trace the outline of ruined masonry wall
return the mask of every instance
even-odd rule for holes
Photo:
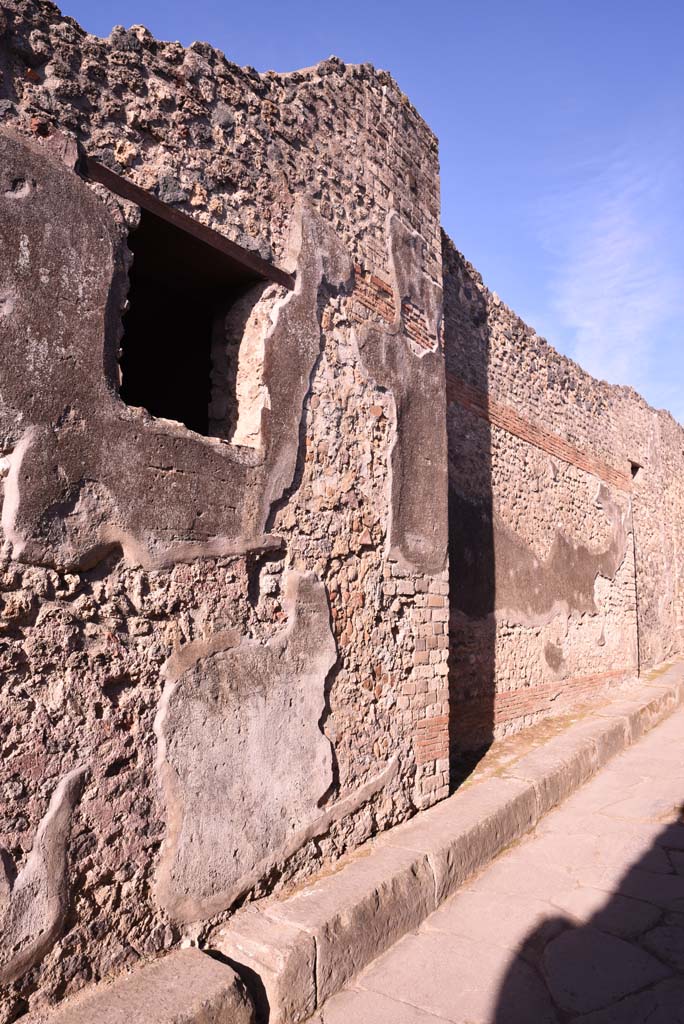
[[[229,913],[233,901],[269,896],[446,794],[448,774],[446,490],[443,371],[439,344],[441,263],[437,143],[388,74],[335,61],[285,76],[239,69],[207,44],[161,43],[140,27],[96,40],[43,0],[4,0],[0,13],[0,130],[9,132],[5,160],[28,160],[32,173],[2,181],[0,231],[19,261],[22,231],[30,241],[28,264],[6,265],[10,289],[26,275],[8,320],[18,352],[30,336],[30,372],[51,388],[24,393],[6,359],[0,361],[0,483],[5,498],[0,566],[0,841],[12,868],[0,876],[0,1020],[9,1021],[170,948],[187,935],[204,942]],[[262,318],[276,333],[265,346],[264,381],[278,397],[278,338],[305,337],[309,354],[296,388],[269,411],[271,435],[279,407],[295,417],[283,454],[273,437],[263,459],[196,438],[121,405],[105,372],[119,338],[131,210],[53,162],[50,138],[54,130],[75,136],[92,157],[227,236],[298,273],[302,290]],[[263,511],[263,538],[249,538],[220,505],[231,482]],[[187,755],[200,741],[212,748],[214,780]],[[434,462],[427,482],[408,441],[415,434]],[[55,238],[74,253],[65,278],[51,268],[60,266]],[[195,500],[211,524],[217,551],[198,530]],[[67,355],[77,338],[83,354],[77,381]],[[36,254],[53,277],[33,289]],[[183,453],[185,478],[157,454]],[[415,530],[419,511],[437,532]],[[192,842],[212,853],[194,864]],[[188,478],[187,506],[173,504]],[[282,835],[282,807],[294,809]],[[405,514],[395,497],[405,485]],[[26,155],[14,139],[31,140]]]
[[[452,738],[455,752],[470,749],[599,695],[684,650],[682,584],[684,432],[669,414],[651,409],[635,392],[596,381],[569,359],[561,356],[485,287],[479,275],[444,236],[444,319],[447,372],[449,454]],[[632,480],[632,461],[642,467]]]
[[[449,741],[457,754],[605,691],[682,651],[682,430],[669,416],[651,409],[633,392],[598,383],[540,339],[492,294],[440,230],[437,142],[388,74],[334,60],[284,76],[238,68],[210,46],[158,42],[143,28],[115,29],[107,41],[90,37],[46,0],[4,0],[0,9],[0,504],[0,848],[0,1024],[63,999],[82,987],[191,938],[202,945],[242,901],[269,899],[448,793]],[[255,288],[233,312],[215,338],[211,440],[122,404],[117,394],[116,365],[136,209],[80,179],[63,161],[65,135],[112,170],[296,275],[297,289]]]

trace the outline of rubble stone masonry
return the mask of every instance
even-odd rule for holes
[[[0,843],[9,855],[0,886],[2,1021],[53,1001],[190,937],[202,943],[235,903],[279,890],[448,793],[446,446],[443,358],[437,340],[442,305],[437,142],[388,74],[331,60],[301,73],[264,75],[234,66],[208,44],[159,43],[143,28],[115,29],[108,41],[90,37],[49,3],[10,0],[0,12],[2,302],[3,357],[0,372],[0,445],[4,470],[0,708],[2,759]],[[295,293],[258,291],[262,376],[269,400],[249,449],[198,435],[120,402],[114,364],[126,298],[127,238],[140,217],[134,205],[82,180],[59,159],[56,133],[77,139],[87,156],[296,276]],[[377,323],[403,357],[415,394],[376,355],[363,330]],[[365,280],[383,280],[383,309],[368,308]],[[59,899],[49,896],[51,864],[60,865]],[[414,505],[434,527],[416,534]]]
[[[652,411],[632,392],[598,383],[558,355],[502,305],[441,233],[437,140],[387,73],[334,59],[289,75],[238,68],[209,44],[160,43],[139,25],[95,39],[46,0],[0,2],[0,899],[0,1024],[55,1004],[83,987],[188,941],[204,946],[240,904],[280,893],[449,793],[451,756],[606,689],[681,650],[680,544],[682,432],[670,416]],[[172,304],[175,277],[194,287],[192,311],[148,305],[160,287]],[[161,210],[190,248],[169,253],[150,208]],[[197,396],[175,416],[164,404],[180,383],[180,399]],[[129,378],[149,345],[139,400]],[[242,248],[221,256],[221,238]]]
[[[449,452],[452,749],[455,755],[486,745],[494,737],[516,731],[550,713],[570,709],[682,651],[683,616],[681,569],[684,433],[668,413],[652,410],[634,391],[596,381],[572,361],[560,355],[487,289],[480,276],[444,235],[444,323],[447,377]]]

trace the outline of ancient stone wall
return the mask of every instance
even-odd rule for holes
[[[388,74],[331,60],[291,75],[239,69],[210,46],[158,42],[143,28],[115,29],[107,41],[90,37],[46,0],[3,0],[0,9],[0,716],[0,1024],[190,939],[203,946],[240,903],[278,893],[449,792],[449,740],[457,753],[598,694],[681,650],[682,430],[631,392],[596,382],[540,339],[494,296],[440,231],[437,141]],[[192,292],[208,342],[201,369],[193,324],[165,351],[173,315],[149,324],[139,307],[138,274],[176,272],[162,246],[142,257],[147,207],[92,181],[92,161],[245,250],[287,273],[246,278],[226,291],[219,258],[189,268],[193,280],[212,277],[211,302]],[[159,393],[134,402],[128,380],[130,323],[157,353],[144,381]],[[203,374],[206,399],[197,433],[180,414],[168,415],[167,390],[189,391]]]
[[[446,794],[448,771],[446,456],[437,149],[435,139],[387,74],[333,60],[288,76],[237,68],[207,44],[160,43],[139,27],[96,40],[43,0],[4,0],[0,13],[0,331],[0,478],[2,509],[0,576],[0,848],[0,1020],[7,1021],[189,938],[203,943],[237,902],[275,892]],[[121,401],[117,363],[137,207],[78,177],[63,137],[76,139],[89,156],[214,230],[296,274],[294,292],[274,285],[254,290],[244,310],[234,308],[215,337],[209,438]],[[235,336],[244,324],[245,351]]]
[[[447,371],[449,458],[452,745],[456,752],[484,746],[493,738],[520,729],[545,715],[577,706],[682,651],[682,523],[684,432],[669,414],[652,410],[635,392],[596,381],[569,359],[562,357],[486,288],[479,275],[444,236],[444,322]]]

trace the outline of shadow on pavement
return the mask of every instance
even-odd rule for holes
[[[492,1024],[684,1024],[684,816],[664,828],[646,854],[630,867],[607,902],[582,925],[565,916],[549,917],[525,938],[509,968],[500,989]],[[536,975],[536,983],[530,986],[530,966]]]

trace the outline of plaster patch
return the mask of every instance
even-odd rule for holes
[[[279,285],[260,283],[251,289],[235,303],[215,327],[212,343],[212,387],[209,411],[209,430],[212,435],[229,439],[232,444],[262,449],[262,413],[270,404],[269,394],[263,379],[263,366],[266,336],[272,330],[277,319],[275,312],[286,291]]]
[[[81,795],[87,772],[84,767],[78,767],[64,777],[54,791],[48,810],[37,830],[32,850],[24,866],[12,884],[4,861],[0,857],[0,984],[10,984],[40,960],[54,944],[63,929],[69,896],[67,848],[71,815]]]
[[[286,581],[287,628],[266,645],[244,638],[238,642],[234,630],[173,657],[166,667],[167,683],[154,726],[159,742],[158,771],[167,809],[167,829],[157,879],[157,899],[172,919],[188,923],[213,915],[231,906],[257,864],[287,849],[291,839],[320,817],[319,803],[333,782],[331,745],[319,727],[325,704],[325,679],[337,659],[325,588],[313,574],[290,573]]]
[[[177,423],[125,405],[119,398],[116,356],[127,278],[126,229],[78,176],[34,145],[0,132],[0,212],[5,248],[14,256],[0,264],[0,297],[14,288],[14,309],[3,338],[0,390],[21,419],[12,426],[31,435],[11,476],[11,540],[15,559],[56,567],[86,569],[118,546],[129,561],[156,568],[197,557],[265,550],[280,543],[266,533],[273,508],[292,484],[296,469],[303,412],[313,370],[322,349],[321,318],[327,290],[343,288],[351,279],[351,262],[342,244],[307,201],[297,200],[292,216],[293,236],[289,260],[296,269],[296,289],[271,306],[271,325],[259,325],[255,359],[260,360],[262,326],[267,328],[263,344],[263,367],[250,424],[242,424],[242,445],[200,436]],[[12,181],[29,177],[38,185],[30,204],[6,198]],[[41,268],[34,268],[30,253],[41,253]],[[75,414],[65,420],[62,413],[68,404]]]
[[[613,582],[625,559],[628,549],[628,503],[621,504],[617,494],[613,494],[605,484],[600,483],[595,505],[603,514],[610,525],[610,541],[606,547],[594,551],[589,545],[573,542],[561,529],[557,533],[547,558],[540,562],[536,559],[523,539],[494,516],[494,533],[497,553],[496,564],[495,608],[498,615],[521,624],[532,625],[545,625],[562,609],[568,612],[595,615],[601,610],[597,598],[597,582],[601,579]]]
[[[409,301],[424,311],[431,334],[438,338],[441,320],[441,291],[424,272],[422,253],[424,244],[417,234],[409,230],[396,213],[391,213],[387,220],[388,246],[392,279],[399,298],[394,326],[387,328],[374,324],[365,324],[358,330],[357,341],[361,359],[368,373],[393,396],[396,416],[395,433],[391,456],[391,512],[389,526],[389,556],[406,571],[436,574],[445,567],[447,554],[447,460],[445,374],[442,348],[417,352],[404,328],[402,317],[402,302]]]

